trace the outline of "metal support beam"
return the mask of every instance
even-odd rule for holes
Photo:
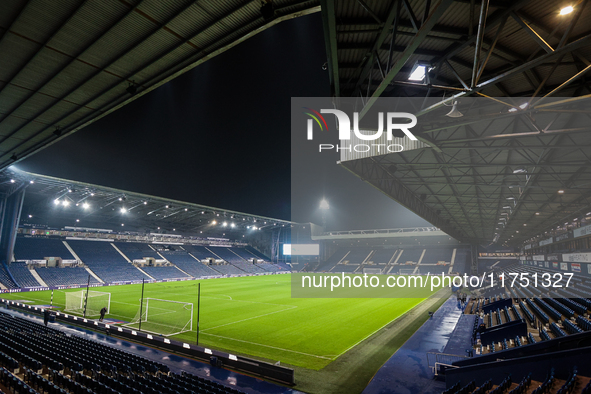
[[[321,6],[321,12],[323,23],[324,38],[326,49],[327,59],[329,74],[329,79],[331,87],[331,95],[334,97],[340,97],[340,86],[338,60],[337,52],[335,4],[335,0],[320,0]]]
[[[482,0],[480,12],[478,28],[476,40],[476,47],[474,53],[474,61],[472,69],[471,88],[472,88],[476,85],[478,72],[479,69],[480,57],[482,47],[482,43],[484,36],[485,25],[488,12],[488,0]]]
[[[407,47],[398,60],[393,66],[384,79],[376,89],[364,107],[360,114],[360,118],[362,118],[372,106],[379,97],[405,64],[415,51],[421,44],[438,20],[454,1],[452,0],[441,0],[429,17],[421,27],[410,44]]]

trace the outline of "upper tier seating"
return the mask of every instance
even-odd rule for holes
[[[171,279],[188,278],[188,276],[174,266],[162,266],[158,267],[150,266],[146,266],[141,269],[156,280]]]
[[[252,254],[260,259],[264,260],[266,262],[271,262],[271,259],[259,251],[252,247],[248,246],[246,248],[247,252],[248,251]]]
[[[205,247],[204,246],[192,245],[186,245],[182,247],[185,249],[186,253],[187,252],[194,256],[196,259],[201,260],[211,258],[219,259],[212,252]]]
[[[217,256],[227,262],[232,263],[236,262],[239,263],[245,262],[245,260],[241,257],[237,255],[228,248],[224,247],[207,247],[207,249],[214,253]]]
[[[231,248],[227,248],[239,256],[248,261],[254,258],[259,259],[259,257],[251,253],[248,249],[244,248],[234,247],[229,247]]]
[[[106,282],[112,282],[135,281],[149,278],[130,263],[108,242],[92,241],[72,240],[67,242],[84,263],[97,275]]]
[[[403,249],[403,253],[402,254],[398,260],[398,264],[404,264],[408,261],[411,261],[417,264],[422,254],[424,249]]]
[[[115,246],[122,252],[131,260],[138,260],[143,259],[147,257],[151,257],[155,259],[162,259],[162,257],[147,244],[143,243],[121,242],[114,242]]]
[[[17,237],[15,243],[14,252],[15,260],[41,260],[47,257],[60,257],[63,259],[70,260],[74,258],[70,252],[64,244],[62,240],[57,239],[45,238]]]
[[[376,264],[387,264],[390,262],[394,263],[395,259],[394,254],[399,251],[397,250],[399,249],[385,249],[381,250],[375,250],[374,253],[369,260],[374,262]]]
[[[194,277],[198,277],[219,276],[220,273],[212,269],[208,266],[202,263],[194,258],[185,251],[178,251],[174,252],[161,252],[164,257],[169,261],[174,264],[182,270],[188,274]]]
[[[426,248],[426,251],[420,264],[435,264],[439,262],[439,261],[443,261],[448,263],[452,262],[451,261],[453,251],[453,247],[435,247],[431,248]]]

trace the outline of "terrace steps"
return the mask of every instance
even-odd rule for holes
[[[41,286],[45,287],[49,287],[43,280],[36,271],[35,269],[31,269],[30,272],[33,277],[38,281]]]

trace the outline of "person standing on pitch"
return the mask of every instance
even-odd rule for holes
[[[106,313],[107,313],[107,309],[108,308],[104,307],[100,310],[100,317],[99,321],[102,322],[104,318]]]

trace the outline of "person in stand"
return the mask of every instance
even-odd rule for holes
[[[44,325],[47,326],[49,321],[51,312],[50,311],[48,308],[46,308],[43,315],[44,317]]]
[[[100,310],[100,317],[99,321],[102,322],[104,318],[106,313],[107,313],[107,309],[108,308],[104,307]]]

